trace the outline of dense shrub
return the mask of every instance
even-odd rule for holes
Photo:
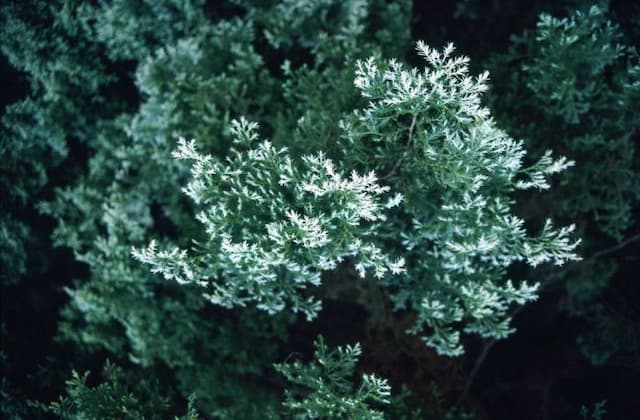
[[[63,418],[273,418],[472,418],[464,409],[479,408],[466,399],[479,365],[469,371],[465,351],[476,354],[478,345],[513,335],[512,315],[552,290],[562,290],[562,309],[597,326],[597,332],[579,334],[580,347],[593,363],[635,360],[640,335],[630,324],[633,295],[623,298],[622,317],[609,311],[604,297],[624,274],[615,256],[634,242],[640,185],[634,152],[640,118],[634,105],[640,102],[640,70],[637,53],[603,4],[578,8],[564,19],[540,14],[537,27],[515,38],[506,52],[477,45],[475,68],[488,67],[492,74],[470,70],[470,60],[449,45],[426,45],[445,34],[455,38],[454,21],[492,22],[502,1],[482,10],[473,0],[458,3],[441,27],[418,31],[411,2],[374,0],[232,0],[227,2],[122,0],[89,2],[33,0],[2,5],[1,51],[29,82],[29,93],[3,111],[0,151],[2,288],[18,294],[32,286],[35,274],[67,297],[56,327],[55,361],[47,365],[61,376],[73,371],[66,384],[41,370],[31,376],[56,382],[59,399],[23,394],[13,366],[22,343],[2,348],[2,414],[15,419],[51,413]],[[332,313],[336,303],[364,312],[362,324],[341,330],[342,313]],[[19,335],[20,325],[4,318],[26,310],[16,300],[3,312],[3,339]],[[56,261],[51,245],[72,251],[74,261]],[[398,359],[420,367],[424,377],[391,365]],[[535,21],[538,9],[532,7],[522,21]],[[411,30],[430,35],[414,44]],[[454,364],[452,380],[440,369]],[[50,238],[42,223],[56,226]],[[58,266],[75,264],[72,275]],[[448,389],[445,402],[437,386]],[[474,41],[462,36],[465,49]]]

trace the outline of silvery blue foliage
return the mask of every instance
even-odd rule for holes
[[[288,303],[294,312],[303,311],[309,319],[314,317],[320,308],[320,303],[304,292],[307,287],[320,285],[322,272],[333,269],[347,258],[354,259],[361,275],[370,270],[379,279],[388,272],[403,273],[403,260],[391,261],[372,241],[377,225],[385,220],[384,209],[397,206],[402,199],[399,195],[381,199],[390,188],[378,185],[373,171],[363,176],[354,171],[348,176],[343,175],[322,153],[304,156],[296,163],[288,154],[286,148],[277,149],[268,141],[258,142],[257,124],[241,119],[232,121],[233,149],[225,161],[197,152],[195,141],[180,140],[175,158],[192,160],[192,180],[184,190],[200,208],[197,218],[204,226],[205,240],[190,252],[176,248],[157,250],[154,242],[147,249],[134,251],[134,257],[153,266],[152,270],[181,283],[197,283],[205,289],[204,295],[214,303],[227,307],[242,306],[254,301],[258,308],[273,314],[283,310]]]
[[[564,158],[553,160],[549,151],[535,164],[529,167],[522,166],[525,153],[522,142],[514,140],[496,126],[487,109],[482,106],[481,96],[487,89],[488,72],[475,77],[469,75],[467,57],[454,57],[452,43],[440,52],[418,42],[417,51],[427,61],[424,69],[409,68],[394,59],[384,62],[372,58],[358,62],[355,83],[369,104],[342,121],[345,166],[352,165],[363,170],[376,170],[391,187],[406,198],[396,213],[378,231],[407,262],[407,275],[386,280],[396,309],[412,309],[418,313],[418,320],[411,332],[425,334],[424,341],[442,354],[457,355],[463,353],[457,324],[463,322],[464,331],[501,339],[510,333],[508,310],[512,304],[521,304],[536,299],[538,285],[522,281],[516,285],[505,277],[506,269],[514,262],[522,261],[534,266],[547,262],[559,265],[578,258],[574,252],[580,241],[570,240],[573,225],[555,230],[548,219],[540,234],[531,237],[525,230],[523,220],[513,214],[511,193],[518,189],[549,189],[547,177],[573,165]]]
[[[340,124],[343,134],[338,144],[344,156],[336,165],[321,152],[294,160],[284,148],[275,148],[269,141],[258,142],[257,125],[242,119],[232,122],[233,146],[225,161],[197,152],[195,141],[180,140],[175,158],[192,160],[192,180],[184,190],[200,208],[197,218],[205,228],[204,238],[190,251],[173,247],[158,250],[155,243],[133,253],[136,258],[152,266],[152,270],[178,282],[200,284],[211,302],[228,307],[254,302],[258,308],[274,314],[289,305],[293,311],[303,311],[309,319],[316,315],[321,305],[309,292],[308,286],[319,286],[322,272],[333,270],[348,257],[361,277],[369,271],[388,285],[396,309],[410,308],[418,313],[417,324],[409,331],[424,334],[426,343],[446,355],[461,355],[460,332],[454,325],[464,322],[464,331],[501,339],[510,333],[508,311],[510,306],[537,299],[537,284],[505,280],[506,268],[519,260],[534,266],[548,261],[559,265],[578,258],[574,252],[579,242],[570,240],[572,226],[555,229],[548,219],[539,235],[529,236],[522,220],[512,213],[510,193],[518,189],[548,189],[547,176],[562,171],[573,164],[564,158],[553,160],[549,151],[533,166],[523,167],[524,146],[497,128],[480,99],[487,86],[488,73],[475,77],[468,75],[468,57],[453,57],[453,44],[440,52],[418,42],[418,51],[428,63],[424,70],[408,69],[396,60],[380,63],[373,58],[357,62],[354,84],[369,101],[368,106],[345,116]],[[396,195],[383,202],[381,195],[391,189]],[[394,262],[381,247],[382,241],[396,257]],[[375,173],[384,173],[385,186],[380,184]]]

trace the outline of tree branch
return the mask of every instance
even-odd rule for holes
[[[640,234],[637,234],[624,241],[612,247],[598,251],[591,256],[590,259],[594,259],[599,258],[617,251],[636,241],[640,240]]]
[[[481,352],[477,358],[464,386],[463,390],[460,395],[458,399],[456,404],[459,405],[467,398],[476,376],[489,353],[492,348],[496,343],[499,339],[493,338],[486,342]],[[510,316],[511,319],[515,318],[525,307],[524,305],[516,307]]]
[[[490,351],[497,341],[497,339],[492,339],[486,342],[482,350],[477,358],[465,384],[464,388],[458,399],[458,404],[464,402],[468,395],[475,379],[481,367],[488,355]],[[599,258],[617,251],[640,239],[640,233],[633,236],[616,245],[599,251],[587,258],[587,260],[591,260]],[[512,320],[525,306],[518,306],[511,315]]]
[[[411,144],[417,120],[417,116],[415,114],[412,119],[411,124],[409,128],[409,132],[406,147],[407,151]],[[388,178],[392,177],[399,168],[402,162],[402,156],[396,162],[390,172],[380,178],[382,180],[388,179]]]

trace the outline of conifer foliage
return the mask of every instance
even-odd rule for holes
[[[481,95],[487,88],[487,72],[474,78],[468,74],[468,58],[453,55],[454,46],[450,44],[441,52],[419,42],[416,49],[426,62],[424,70],[408,69],[396,60],[380,63],[371,58],[358,64],[355,83],[369,103],[367,107],[356,111],[342,122],[344,154],[349,164],[383,172],[394,190],[407,197],[398,214],[380,227],[382,237],[402,239],[391,246],[410,262],[406,277],[387,281],[392,288],[391,298],[396,308],[408,307],[418,312],[418,321],[412,332],[429,331],[424,341],[445,355],[460,355],[463,350],[459,342],[459,331],[450,326],[464,320],[465,330],[487,337],[503,338],[511,331],[506,313],[511,303],[523,304],[536,298],[536,285],[519,282],[518,287],[505,278],[505,269],[515,261],[524,261],[533,266],[547,261],[559,265],[578,258],[574,252],[579,242],[570,238],[573,225],[555,230],[548,219],[539,235],[529,236],[523,226],[524,222],[510,211],[513,201],[508,194],[518,189],[548,189],[547,176],[562,171],[574,163],[562,158],[553,161],[548,151],[535,165],[524,167],[522,161],[526,153],[521,142],[516,142],[497,127],[481,103]]]
[[[363,176],[355,172],[346,177],[337,172],[333,163],[321,153],[301,157],[302,169],[297,169],[285,149],[276,149],[267,141],[255,144],[257,124],[242,119],[231,121],[231,132],[234,139],[232,154],[225,163],[216,162],[212,156],[198,154],[194,142],[181,141],[174,157],[194,161],[192,168],[193,179],[184,190],[203,209],[196,217],[204,225],[208,242],[199,246],[198,254],[191,259],[185,250],[155,251],[155,243],[145,250],[133,252],[135,257],[151,265],[166,278],[181,283],[194,282],[204,287],[212,286],[205,296],[212,302],[226,307],[241,306],[254,299],[258,308],[273,313],[280,312],[288,301],[294,312],[301,311],[310,319],[317,315],[319,302],[300,296],[297,290],[309,285],[319,285],[321,270],[332,270],[347,257],[354,257],[362,269],[371,267],[377,277],[383,277],[388,270],[397,273],[403,271],[403,261],[390,262],[367,237],[372,229],[361,225],[383,218],[382,209],[399,204],[400,196],[383,203],[378,197],[389,189],[379,186],[373,173]],[[245,153],[238,149],[250,148]]]
[[[636,361],[640,352],[640,338],[634,333],[633,320],[633,299],[623,298],[615,311],[606,308],[604,294],[611,281],[618,275],[620,262],[609,251],[632,244],[640,238],[637,233],[637,213],[640,196],[640,168],[637,157],[637,138],[640,127],[640,115],[637,110],[640,99],[640,63],[636,50],[627,44],[620,27],[612,22],[603,8],[595,6],[574,12],[564,19],[542,14],[535,29],[515,38],[514,44],[507,53],[493,56],[490,65],[503,81],[496,84],[491,100],[499,119],[516,134],[530,140],[536,154],[540,154],[543,148],[556,146],[576,162],[576,167],[562,174],[547,200],[529,211],[538,218],[542,212],[551,211],[559,219],[577,221],[578,235],[583,239],[585,260],[556,274],[550,272],[545,280],[550,283],[561,282],[567,289],[569,301],[568,312],[589,321],[592,327],[578,339],[584,353],[598,365],[617,358],[638,367]]]
[[[282,373],[292,385],[302,388],[287,391],[284,406],[298,418],[341,418],[384,419],[383,412],[375,409],[375,404],[383,406],[390,403],[390,387],[386,380],[378,378],[374,375],[363,374],[360,384],[355,390],[350,378],[353,374],[361,352],[359,344],[345,346],[330,350],[325,343],[321,335],[314,342],[314,360],[308,364],[304,364],[299,361],[274,365],[276,370]]]
[[[383,280],[386,273],[407,274],[406,279],[386,279],[395,289],[392,299],[397,308],[408,306],[420,314],[413,332],[428,331],[424,341],[446,355],[460,355],[459,332],[450,325],[467,320],[466,331],[501,339],[511,332],[506,314],[510,305],[536,299],[536,285],[504,281],[505,270],[512,262],[523,260],[534,266],[550,260],[558,265],[577,258],[574,251],[579,241],[571,241],[572,226],[555,230],[548,219],[539,235],[530,238],[523,227],[523,221],[511,213],[509,193],[517,189],[549,189],[546,176],[560,172],[574,163],[562,158],[553,161],[548,151],[534,166],[522,168],[523,146],[495,127],[488,110],[481,106],[480,94],[486,90],[487,72],[474,79],[468,75],[467,57],[453,57],[453,44],[440,52],[418,42],[418,50],[428,64],[424,70],[406,69],[394,59],[379,66],[373,57],[357,63],[354,83],[370,104],[342,120],[341,167],[353,171],[348,179],[337,171],[333,162],[321,154],[302,156],[297,164],[283,149],[277,150],[268,142],[256,143],[258,126],[243,119],[231,121],[232,149],[224,165],[209,155],[198,154],[194,141],[181,140],[174,157],[192,160],[192,180],[184,190],[203,209],[197,216],[208,236],[193,257],[179,248],[157,251],[155,242],[146,249],[134,251],[134,256],[178,283],[194,282],[211,290],[204,293],[211,302],[229,307],[256,300],[257,307],[273,314],[283,309],[288,300],[293,311],[302,311],[311,319],[319,309],[319,303],[298,293],[309,284],[319,286],[321,271],[332,270],[347,257],[352,257],[357,272],[364,277],[370,267],[375,277]],[[401,255],[393,262],[370,240],[399,233],[400,242],[386,245]],[[376,171],[388,169],[388,186],[377,185]],[[390,189],[400,191],[384,205],[376,197]],[[403,246],[416,264],[405,270]],[[398,206],[400,211],[388,218],[382,210]],[[363,177],[355,170],[359,165],[369,171]],[[402,196],[411,197],[406,206],[402,204]],[[409,128],[402,121],[411,120]]]
[[[637,52],[621,45],[622,33],[598,6],[561,20],[542,14],[536,32],[525,32],[508,52],[473,64],[489,67],[496,76],[471,70],[471,61],[450,43],[411,40],[412,2],[408,0],[230,0],[225,2],[153,0],[30,0],[2,5],[1,51],[29,82],[29,94],[3,111],[1,133],[0,284],[19,291],[21,279],[41,273],[65,296],[55,341],[68,381],[52,379],[39,364],[33,375],[45,385],[56,380],[63,395],[53,401],[23,401],[13,382],[27,374],[11,371],[17,351],[2,347],[1,414],[9,418],[34,418],[48,412],[63,418],[170,418],[174,416],[232,419],[294,418],[363,419],[440,417],[469,418],[460,407],[429,407],[430,401],[407,404],[426,392],[421,386],[414,397],[402,384],[416,379],[376,370],[392,339],[410,359],[466,362],[462,356],[474,341],[504,339],[514,332],[512,312],[538,299],[548,279],[560,278],[579,302],[576,312],[614,326],[593,301],[608,280],[599,261],[579,255],[597,256],[597,235],[605,235],[621,248],[627,244],[639,191],[632,143],[640,122],[632,107],[639,100]],[[362,331],[320,331],[336,302],[330,300],[344,292],[348,303],[364,307],[368,318]],[[594,351],[594,337],[583,337],[584,348],[594,361],[604,361],[614,350]],[[52,245],[69,251],[70,261],[48,261]],[[54,227],[50,238],[29,215],[34,213]],[[2,323],[3,342],[20,328]],[[580,290],[574,278],[585,275],[590,281]],[[460,2],[459,11],[474,9],[474,1]],[[114,360],[96,371],[95,360]],[[7,312],[20,312],[18,299]],[[64,266],[82,267],[69,275]]]

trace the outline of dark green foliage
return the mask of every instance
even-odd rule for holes
[[[535,218],[548,209],[566,220],[576,220],[583,243],[584,260],[551,277],[566,284],[568,295],[567,309],[573,314],[584,317],[593,323],[593,331],[578,339],[584,351],[594,363],[603,364],[617,353],[630,362],[640,348],[640,336],[629,321],[631,301],[619,308],[620,312],[608,309],[603,294],[618,270],[617,263],[611,255],[618,245],[631,245],[628,239],[637,240],[635,215],[640,197],[640,168],[634,144],[638,141],[640,121],[637,105],[640,101],[640,63],[637,52],[633,47],[625,45],[620,28],[609,20],[605,10],[594,6],[562,19],[542,14],[535,30],[516,37],[508,53],[494,58],[491,65],[496,82],[491,99],[500,120],[538,151],[548,147],[558,147],[570,158],[576,161],[576,169],[561,176],[557,186],[545,201],[535,204],[531,202],[525,211]]]
[[[33,361],[39,372],[16,372],[5,350],[5,337],[21,337],[28,350],[31,331],[23,331],[13,315],[39,305],[3,300],[3,339],[0,413],[7,418],[33,418],[49,412],[62,418],[174,418],[200,418],[473,418],[462,408],[476,408],[483,402],[458,398],[470,359],[444,361],[417,339],[416,347],[389,341],[413,331],[442,354],[454,355],[477,346],[460,331],[501,339],[511,333],[511,308],[537,298],[537,286],[567,290],[562,309],[589,321],[595,331],[580,336],[579,345],[595,364],[620,363],[639,369],[640,335],[635,328],[634,295],[625,280],[622,258],[636,239],[640,186],[637,151],[640,93],[640,64],[632,44],[640,32],[640,18],[607,11],[607,2],[543,1],[521,9],[516,2],[466,0],[444,7],[451,16],[432,27],[417,20],[410,1],[360,0],[189,0],[43,1],[7,1],[1,8],[0,50],[30,88],[3,112],[0,134],[0,283],[16,297],[25,278],[46,281],[38,297],[54,288],[67,296],[50,354],[69,354],[55,362]],[[358,345],[329,349],[320,337],[314,351],[291,363],[288,356],[309,344],[320,328],[340,329],[341,314],[318,309],[327,296],[357,303],[371,312],[364,331],[339,331]],[[530,271],[525,284],[516,263],[515,283],[507,280],[511,263],[575,260],[576,238],[583,237],[582,262]],[[554,15],[571,10],[569,18],[540,17],[538,27],[514,38],[509,51],[486,57],[507,45],[506,30],[520,32],[544,10]],[[389,382],[370,373],[382,365],[387,345],[402,362]],[[458,39],[476,68],[435,42],[445,36]],[[491,69],[490,114],[480,99],[487,79],[473,75],[485,65]],[[132,253],[171,280],[190,272],[199,274],[184,285],[163,278],[133,257]],[[409,55],[417,33],[436,49],[420,44],[423,63]],[[572,165],[568,160],[551,160],[547,148],[575,162],[575,166],[547,183],[546,176]],[[64,394],[56,403],[26,394],[41,389]],[[381,298],[372,303],[359,288],[359,273]],[[153,240],[164,253],[158,261],[142,251]],[[287,311],[292,307],[320,320],[310,325]],[[542,222],[549,216],[561,226],[577,224],[577,235]],[[69,251],[74,261],[52,258],[54,245]],[[216,234],[227,229],[236,241],[225,248]],[[596,405],[582,415],[600,419],[603,407]],[[189,155],[189,164],[171,157],[178,148]],[[541,195],[514,191],[533,187],[551,190]],[[605,297],[622,295],[614,312]],[[50,383],[75,368],[69,382]],[[95,375],[105,358],[118,361]],[[454,363],[456,375],[435,367]],[[441,16],[436,3],[426,21]],[[513,16],[510,25],[500,25],[500,16]],[[20,385],[17,373],[34,383]]]
[[[116,100],[107,101],[102,95],[103,89],[118,79],[107,72],[107,63],[101,56],[99,46],[84,38],[84,33],[76,18],[78,2],[53,2],[35,1],[31,2],[10,2],[2,6],[0,39],[1,50],[14,67],[28,75],[31,91],[26,98],[9,106],[3,115],[0,142],[0,151],[3,157],[0,167],[1,198],[3,209],[0,227],[2,254],[2,283],[15,283],[20,275],[25,274],[26,255],[32,255],[28,244],[43,240],[32,233],[27,215],[33,214],[34,203],[49,180],[48,175],[68,155],[68,141],[89,141],[96,131],[96,122],[100,115],[112,113],[122,105]],[[43,264],[34,259],[31,264]]]
[[[124,371],[108,363],[105,367],[106,382],[92,388],[87,385],[88,372],[81,375],[74,371],[71,378],[67,382],[68,398],[63,398],[58,402],[52,403],[51,408],[54,413],[64,419],[83,419],[114,418],[118,417],[130,419],[143,418],[163,418],[169,405],[168,401],[158,396],[157,384],[150,383],[146,381],[137,381],[133,388],[122,381],[132,380],[131,375],[125,375]]]
[[[92,387],[87,384],[89,372],[83,374],[73,371],[72,376],[66,383],[67,394],[58,401],[51,404],[49,409],[61,419],[103,419],[110,418],[135,419],[163,419],[170,418],[171,408],[169,399],[163,397],[157,381],[152,378],[137,377],[133,374],[107,361],[103,371],[104,382]],[[198,418],[190,399],[186,415],[179,419],[193,420]]]
[[[251,377],[259,377],[275,358],[275,351],[283,339],[288,317],[266,317],[251,310],[225,311],[212,310],[201,297],[197,289],[180,287],[153,276],[131,258],[130,249],[145,244],[151,235],[174,239],[184,246],[190,237],[201,237],[197,223],[189,216],[191,207],[177,187],[184,184],[185,167],[170,158],[178,136],[202,139],[204,151],[225,155],[229,146],[228,133],[231,116],[243,115],[268,121],[286,107],[276,99],[281,96],[279,87],[256,48],[265,31],[263,18],[281,13],[277,5],[269,6],[260,16],[220,20],[199,6],[176,10],[169,2],[137,8],[125,1],[92,7],[83,4],[78,13],[83,19],[83,35],[98,45],[106,41],[109,47],[107,59],[137,59],[135,80],[143,100],[137,113],[120,115],[99,125],[90,138],[91,154],[87,174],[77,178],[74,185],[59,190],[55,200],[40,207],[60,222],[54,236],[56,243],[73,248],[78,259],[91,267],[91,278],[67,290],[73,301],[65,311],[61,331],[63,337],[79,344],[89,351],[106,350],[151,369],[160,364],[175,372],[176,388],[185,396],[195,393],[199,407],[207,413],[238,418],[261,412],[272,403],[274,395],[265,385],[252,384]],[[368,16],[360,5],[356,10],[346,9],[354,18],[331,27],[340,31],[322,39],[332,44],[357,43],[363,33],[338,30],[347,24],[355,24]],[[183,25],[166,25],[166,20],[181,10],[189,12],[190,20]],[[154,27],[171,28],[148,36],[136,32]],[[116,27],[120,28],[116,38],[106,36]],[[380,9],[391,20],[387,10],[397,10],[398,6]],[[281,19],[294,18],[292,10]],[[285,118],[296,119],[296,115],[288,112]]]
[[[206,23],[203,13],[205,4],[205,0],[175,0],[163,1],[129,0],[107,1],[101,0],[97,2],[82,2],[78,8],[76,17],[88,33],[87,38],[93,41],[97,41],[105,46],[107,55],[111,60],[143,60],[154,52],[157,47],[174,44],[179,38],[198,32],[198,27]]]
[[[385,379],[379,379],[375,375],[363,374],[359,385],[353,386],[351,378],[354,373],[356,364],[361,353],[359,344],[340,347],[330,351],[321,335],[314,343],[314,360],[308,364],[304,364],[299,361],[275,365],[276,370],[283,374],[296,387],[292,390],[288,391],[284,405],[295,418],[308,419],[320,418],[329,419],[383,419],[383,413],[375,409],[376,405],[382,405],[389,404],[390,388]]]
[[[571,201],[563,200],[554,204],[561,215],[572,220],[583,214],[596,222],[597,229],[619,241],[632,223],[631,213],[633,202],[640,197],[640,188],[634,156],[633,142],[640,124],[640,117],[633,106],[640,100],[640,64],[635,50],[622,44],[620,29],[612,24],[601,9],[594,7],[569,18],[559,19],[543,14],[535,32],[528,32],[517,38],[509,53],[496,59],[492,65],[500,82],[494,92],[493,101],[501,116],[518,134],[540,150],[552,144],[562,147],[569,157],[576,160],[577,170],[564,175],[557,192],[557,197],[571,197]],[[515,66],[508,83],[501,75],[514,68],[509,65]]]
[[[113,80],[113,75],[106,75],[106,63],[101,56],[99,46],[85,37],[77,16],[79,1],[56,1],[52,2],[36,1],[33,2],[10,2],[4,5],[2,11],[3,22],[2,29],[2,50],[14,66],[28,74],[36,94],[46,101],[53,101],[63,108],[73,106],[78,99],[78,95],[89,101],[99,101],[104,99],[96,95],[103,85]]]

